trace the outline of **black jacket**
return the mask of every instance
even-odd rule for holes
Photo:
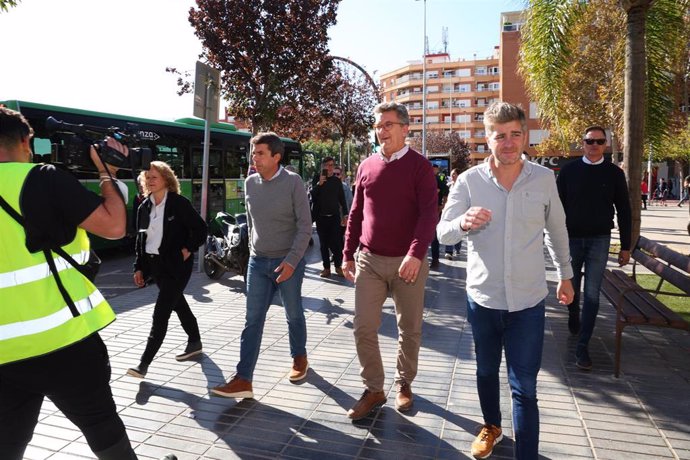
[[[193,254],[205,240],[208,226],[186,198],[176,193],[168,192],[164,210],[163,237],[158,251],[164,266],[169,267],[171,274],[182,273],[183,264],[182,249],[186,248]],[[137,212],[136,256],[134,266],[134,271],[141,270],[146,278],[151,274],[145,254],[146,240],[146,231],[149,225],[149,217],[153,199],[149,196],[140,205]]]

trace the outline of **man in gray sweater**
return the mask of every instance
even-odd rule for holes
[[[305,267],[304,255],[311,237],[312,223],[307,195],[300,176],[283,168],[280,164],[284,151],[284,145],[276,133],[258,133],[251,141],[253,147],[252,160],[257,172],[247,178],[245,184],[245,198],[250,238],[250,257],[247,276],[246,315],[245,327],[241,335],[240,358],[234,377],[227,383],[210,390],[216,395],[233,398],[253,398],[252,379],[259,354],[266,315],[274,295],[278,291],[287,317],[290,347],[293,363],[289,375],[289,381],[299,381],[306,377],[308,369],[306,350],[306,324],[302,304],[301,289]]]

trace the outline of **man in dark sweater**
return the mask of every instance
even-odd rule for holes
[[[342,254],[341,207],[347,216],[348,209],[341,181],[334,174],[335,163],[333,158],[329,156],[322,159],[320,175],[315,177],[311,187],[312,207],[312,216],[315,221],[320,242],[320,248],[324,268],[319,275],[324,278],[331,277],[330,262],[330,254],[332,251],[336,274],[343,277],[342,267]]]
[[[380,104],[374,109],[376,134],[381,145],[381,152],[373,155],[362,162],[357,173],[354,201],[349,215],[343,254],[345,277],[355,283],[355,299],[354,336],[365,390],[360,399],[348,413],[349,419],[360,420],[387,401],[384,385],[385,375],[378,343],[378,330],[381,324],[382,306],[390,291],[394,301],[399,334],[395,382],[397,389],[395,408],[401,412],[411,409],[413,401],[411,384],[417,372],[424,304],[424,290],[429,268],[425,260],[438,218],[436,181],[429,161],[404,143],[409,130],[409,117],[405,106],[393,102]]]
[[[566,213],[566,223],[568,231],[574,276],[573,281],[575,292],[574,300],[569,306],[569,317],[568,324],[571,334],[579,334],[576,350],[576,364],[580,369],[591,370],[592,364],[588,349],[588,344],[593,332],[599,307],[599,293],[601,282],[608,258],[611,231],[613,227],[614,209],[617,217],[621,245],[618,260],[620,266],[627,265],[630,257],[632,225],[630,203],[626,181],[623,171],[616,165],[604,159],[606,140],[605,130],[599,126],[592,126],[586,129],[583,143],[584,155],[581,160],[576,160],[563,167],[557,179],[558,192]],[[581,274],[583,265],[585,270],[584,297],[581,318],[579,305]]]

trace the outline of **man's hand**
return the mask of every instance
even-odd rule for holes
[[[570,279],[566,280],[560,280],[557,286],[556,296],[560,304],[565,305],[571,304],[574,298],[574,291],[572,283]]]
[[[346,227],[347,223],[348,217],[347,215],[343,215],[341,219],[341,224],[339,224],[343,227]]]
[[[399,277],[407,283],[413,283],[417,280],[422,262],[421,260],[417,258],[412,256],[406,255],[403,260],[399,268],[398,273]]]
[[[627,265],[629,262],[631,254],[629,250],[625,250],[625,251],[621,250],[619,253],[618,258],[618,262],[620,267]]]
[[[143,276],[143,272],[141,270],[137,270],[134,274],[133,276],[134,282],[135,285],[141,288],[145,286],[145,281]]]
[[[345,277],[348,281],[354,282],[355,281],[356,269],[356,265],[354,261],[344,261],[342,267]]]
[[[281,283],[291,278],[294,272],[294,268],[289,264],[284,261],[273,271],[280,274],[276,280],[277,283]]]
[[[114,177],[119,168],[115,166],[105,163],[102,161],[93,145],[90,148],[90,156],[93,163],[96,167],[99,173],[105,173],[107,169]],[[111,148],[121,153],[125,156],[129,156],[129,151],[127,147],[122,144],[111,137],[106,137],[106,145]]]
[[[183,261],[185,261],[190,257],[191,253],[187,248],[182,248],[181,252],[182,250]]]
[[[460,224],[461,230],[466,232],[480,228],[490,222],[492,217],[492,211],[488,209],[480,207],[470,207],[461,217]]]

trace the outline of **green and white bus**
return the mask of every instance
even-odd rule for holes
[[[72,124],[80,124],[105,128],[117,127],[124,130],[128,124],[134,124],[141,140],[138,146],[152,148],[158,160],[165,161],[172,167],[180,181],[182,193],[199,209],[201,200],[204,121],[196,118],[182,118],[172,122],[90,111],[15,100],[7,100],[0,103],[11,109],[21,112],[27,119],[35,131],[33,142],[34,161],[54,164],[67,167],[61,161],[62,136],[49,132],[45,126],[47,118],[51,116],[61,121]],[[244,212],[244,180],[250,161],[250,134],[236,130],[234,125],[220,122],[211,124],[209,165],[208,218],[212,218],[219,210],[234,214]],[[292,165],[297,172],[303,175],[304,162],[300,143],[285,138],[286,153],[281,161],[285,165]],[[98,178],[95,172],[73,169],[73,173],[89,188],[97,190]],[[137,191],[130,171],[119,170],[117,176],[129,185],[129,204],[130,210]],[[102,241],[94,243],[102,247]]]

